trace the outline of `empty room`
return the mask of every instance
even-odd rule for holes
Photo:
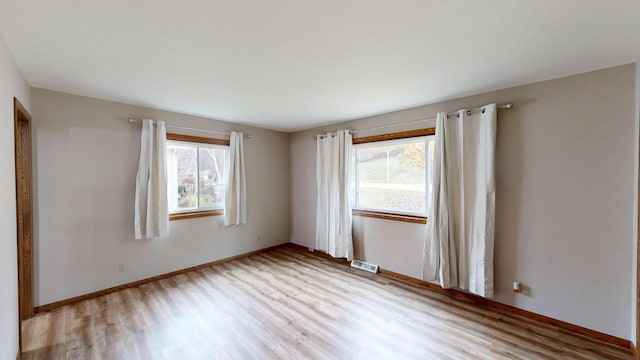
[[[466,1],[401,0],[249,1],[244,0],[176,1],[0,0],[0,360],[92,359],[640,359],[638,192],[640,152],[640,0],[500,0]]]

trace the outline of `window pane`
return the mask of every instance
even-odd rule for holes
[[[221,148],[215,148],[199,147],[199,199],[201,208],[223,208],[225,192],[226,188],[224,184],[225,178],[225,150]]]
[[[377,209],[401,211],[406,212],[425,213],[425,163],[426,157],[425,140],[418,142],[414,141],[408,143],[362,147],[358,149],[359,163],[359,207]]]
[[[427,206],[432,206],[433,194],[433,185],[431,177],[431,173],[433,170],[434,153],[435,141],[430,139],[427,143],[428,149],[427,153],[428,158],[427,185],[428,183],[427,190]]]
[[[169,211],[193,209],[197,208],[196,194],[197,190],[196,179],[197,166],[196,162],[197,148],[183,145],[167,145],[168,153],[168,167],[169,207]]]
[[[357,164],[356,162],[357,150],[354,146],[354,148],[352,148],[351,165],[350,170],[350,199],[351,207],[355,207],[357,206],[356,199],[356,170]]]

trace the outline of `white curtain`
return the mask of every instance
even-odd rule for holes
[[[327,252],[332,256],[352,260],[353,256],[352,219],[349,188],[350,184],[350,173],[352,146],[352,137],[349,130],[341,130],[335,134],[317,135],[317,209],[316,232],[316,249]]]
[[[427,236],[424,249],[423,264],[423,276],[424,280],[439,281],[443,288],[457,287],[485,297],[493,297],[493,269],[495,206],[495,191],[494,166],[496,135],[496,104],[484,106],[483,111],[472,113],[462,109],[457,115],[447,117],[447,113],[439,113],[436,122],[436,135],[433,168],[431,176],[433,200],[427,214]]]
[[[232,131],[230,135],[229,160],[229,168],[227,174],[227,187],[225,197],[225,225],[235,225],[246,224],[246,188],[245,163],[243,145],[243,133]]]
[[[161,237],[168,235],[167,173],[166,162],[166,129],[163,121],[157,121],[154,126],[154,120],[144,119],[142,124],[141,141],[141,148],[136,182],[134,226],[136,239]]]

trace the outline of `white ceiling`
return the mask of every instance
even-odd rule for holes
[[[640,57],[640,0],[488,0],[480,1],[390,0],[105,0],[0,0],[0,31],[31,86],[287,131],[292,131],[506,87],[633,62]]]

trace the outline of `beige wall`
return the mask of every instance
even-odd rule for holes
[[[288,134],[163,111],[37,89],[32,90],[35,147],[36,265],[36,304],[41,305],[144,278],[287,242],[289,231],[289,167]],[[222,216],[175,221],[170,222],[170,236],[149,240],[133,240],[133,203],[140,142],[140,127],[124,121],[129,117],[160,119],[172,124],[222,131],[239,130],[254,136],[245,141],[248,202],[248,225],[225,228]],[[127,272],[118,272],[118,263],[127,263]]]
[[[479,106],[489,103],[514,103],[514,110],[500,111],[498,119],[495,272],[496,290],[495,299],[500,302],[624,338],[630,339],[629,323],[631,304],[632,227],[634,150],[634,65],[628,65],[439,103],[291,134],[292,232],[290,241],[310,247],[314,247],[315,211],[315,145],[311,138],[314,134],[345,128],[354,130],[373,126],[429,117],[439,112]],[[354,232],[357,257],[378,264],[384,268],[414,277],[420,277],[424,226],[376,219],[355,217]],[[518,296],[511,291],[511,282],[522,281],[526,291]],[[395,127],[392,131],[406,130],[410,127]]]
[[[640,298],[638,295],[638,280],[637,276],[640,269],[640,264],[638,264],[638,199],[640,152],[640,61],[635,63],[635,114],[634,119],[635,127],[634,136],[635,140],[634,161],[634,185],[633,232],[632,240],[633,246],[632,276],[631,287],[632,302],[631,319],[631,338],[634,344],[638,345],[638,336],[640,321],[638,318],[638,306],[640,303]]]
[[[0,359],[14,359],[18,350],[18,295],[17,272],[16,223],[14,142],[14,129],[13,98],[17,97],[28,111],[30,107],[30,89],[20,72],[2,36],[0,36],[0,190],[0,244]]]

